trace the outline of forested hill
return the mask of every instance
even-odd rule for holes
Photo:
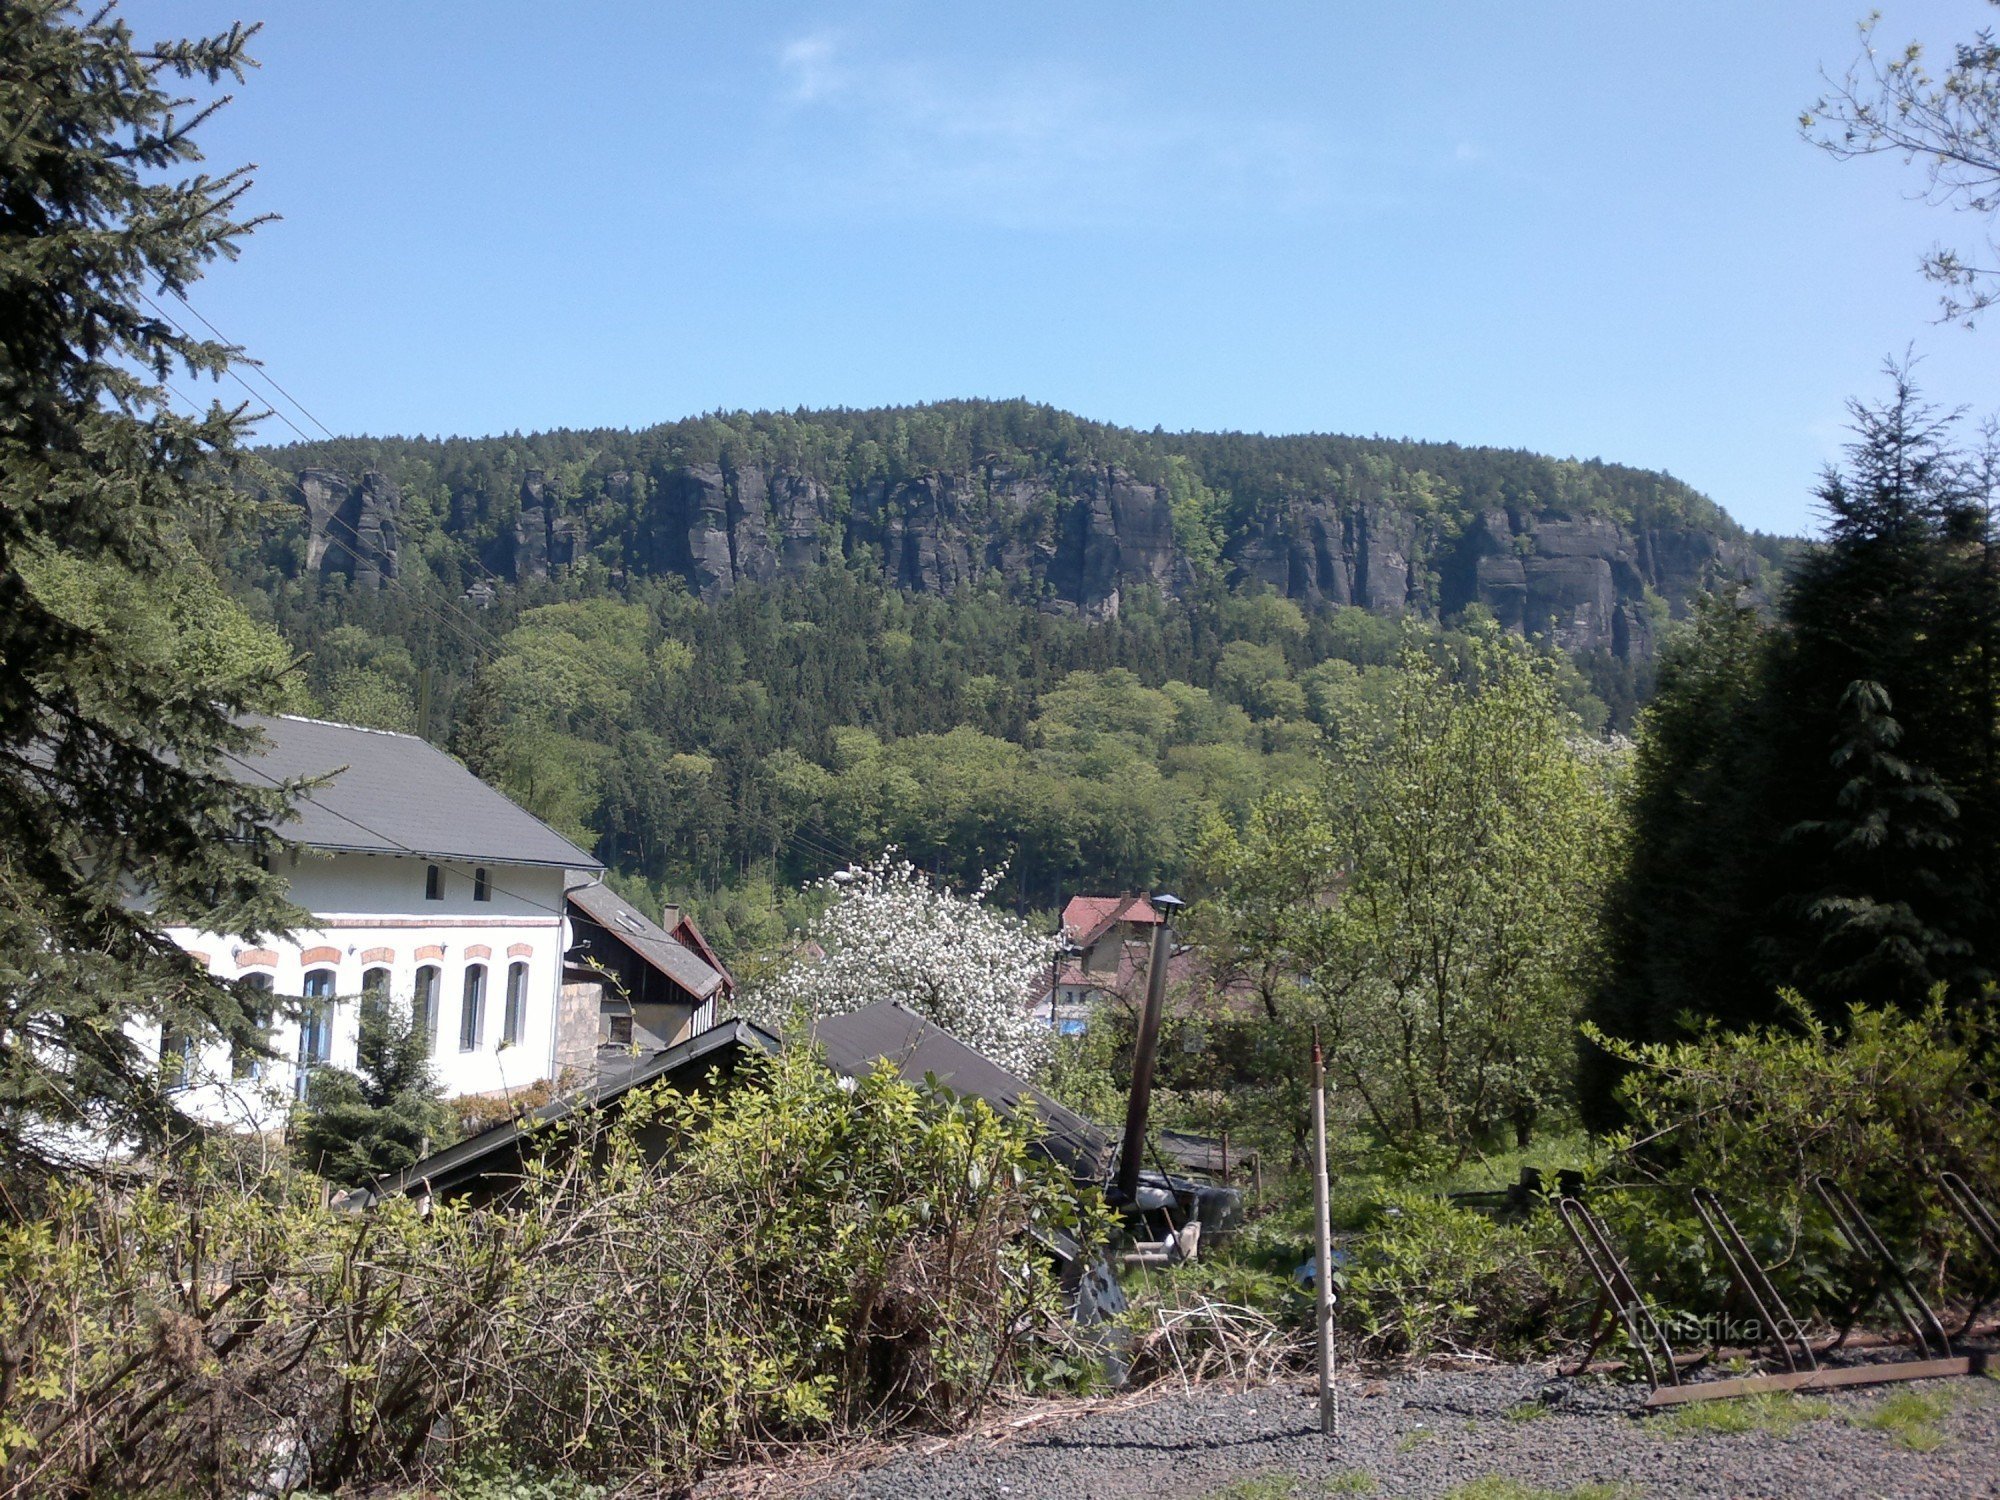
[[[1448,619],[1476,600],[1511,628],[1551,634],[1564,648],[1641,659],[1652,652],[1662,602],[1675,611],[1715,578],[1751,577],[1757,566],[1752,540],[1715,505],[1669,476],[1598,462],[1560,461],[1521,452],[1378,439],[1148,433],[1097,424],[1026,402],[968,402],[900,409],[701,417],[641,431],[568,432],[469,440],[378,439],[300,445],[272,452],[299,510],[297,531],[274,557],[289,574],[341,572],[370,587],[413,567],[517,583],[579,566],[614,576],[676,576],[710,603],[745,585],[795,577],[834,555],[855,560],[893,586],[939,594],[991,575],[1039,607],[1107,618],[1136,587],[1183,595],[1206,575],[1263,582],[1302,604],[1354,604],[1376,613]]]
[[[1774,551],[1684,484],[1655,472],[1506,451],[1378,439],[1134,432],[1023,402],[964,402],[900,409],[705,416],[649,429],[467,439],[349,439],[266,450],[266,529],[225,561],[236,588],[307,655],[314,708],[368,722],[423,728],[554,822],[594,840],[627,881],[688,892],[786,884],[892,841],[962,875],[1007,860],[1021,902],[1045,905],[1067,884],[1138,884],[1175,873],[1207,816],[1239,816],[1252,796],[1291,775],[1349,673],[1393,655],[1399,616],[1441,631],[1478,612],[1569,654],[1572,700],[1597,723],[1630,719],[1664,623],[1719,581],[1761,578]]]

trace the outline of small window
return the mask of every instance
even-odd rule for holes
[[[628,1013],[608,1017],[608,1032],[610,1044],[618,1046],[630,1046],[633,1041],[633,1017]]]
[[[435,864],[429,864],[426,869],[425,884],[425,899],[429,901],[441,901],[443,897],[443,873],[441,867]]]
[[[271,995],[273,987],[272,977],[265,973],[255,973],[243,976],[241,983],[247,993],[243,1001],[246,1022],[262,1035],[268,1033],[272,1019]],[[235,1080],[256,1081],[262,1077],[264,1058],[249,1046],[239,1045],[232,1048],[231,1073]]]
[[[491,900],[491,888],[488,871],[485,867],[475,867],[473,899],[479,902],[487,902]]]
[[[486,968],[476,964],[467,967],[464,978],[459,1045],[462,1052],[475,1051],[479,1047],[483,1030],[483,1013],[486,979]]]
[[[413,1023],[434,1050],[438,1037],[439,1025],[438,1006],[440,971],[435,965],[425,965],[416,971],[412,1005]]]
[[[517,961],[509,965],[503,1025],[502,1045],[516,1045],[520,1043],[524,1029],[529,965],[525,962]]]

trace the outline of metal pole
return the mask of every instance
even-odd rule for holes
[[[1129,1205],[1136,1201],[1169,958],[1172,950],[1172,934],[1169,919],[1174,908],[1182,904],[1176,897],[1160,896],[1153,902],[1160,911],[1160,921],[1155,925],[1145,1004],[1135,1048],[1133,1079],[1128,1104],[1116,1190],[1118,1201]]]
[[[1333,1337],[1332,1253],[1330,1223],[1330,1185],[1328,1173],[1325,1080],[1324,1062],[1317,1025],[1313,1029],[1313,1067],[1312,1118],[1316,1241],[1315,1282],[1317,1324],[1320,1430],[1326,1435],[1338,1435],[1338,1405],[1334,1385],[1335,1359]]]

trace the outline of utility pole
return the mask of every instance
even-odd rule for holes
[[[1136,1202],[1168,967],[1173,945],[1171,917],[1184,903],[1174,895],[1164,894],[1151,898],[1160,918],[1154,930],[1145,1005],[1135,1048],[1134,1067],[1116,1188],[1117,1200],[1127,1205]]]
[[[1320,1429],[1324,1435],[1338,1435],[1338,1405],[1334,1385],[1333,1309],[1330,1218],[1330,1183],[1328,1173],[1325,1074],[1318,1025],[1314,1025],[1312,1052],[1313,1088],[1311,1102],[1316,1236],[1314,1281],[1316,1297]]]

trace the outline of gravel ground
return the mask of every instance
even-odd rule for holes
[[[878,1466],[820,1482],[805,1492],[819,1500],[1127,1500],[1209,1496],[1267,1500],[1329,1494],[1434,1497],[1471,1483],[1477,1500],[1527,1500],[1573,1492],[1651,1497],[2000,1497],[2000,1379],[1964,1378],[1848,1390],[1781,1407],[1748,1432],[1677,1429],[1671,1417],[1634,1415],[1639,1397],[1630,1386],[1553,1380],[1549,1370],[1509,1367],[1473,1372],[1403,1374],[1379,1380],[1351,1378],[1341,1384],[1342,1431],[1336,1440],[1320,1436],[1312,1388],[1297,1381],[1238,1393],[1209,1388],[1048,1416],[1011,1432],[906,1446]],[[1892,1400],[1891,1416],[1930,1404],[1928,1427],[1871,1427]],[[1526,1488],[1478,1488],[1501,1477]],[[1703,1405],[1705,1414],[1741,1403]]]

